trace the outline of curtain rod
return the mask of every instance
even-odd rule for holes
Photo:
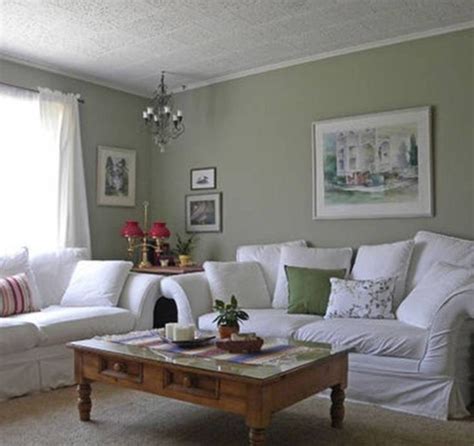
[[[5,85],[11,87],[20,89],[37,93],[39,93],[40,92],[36,89],[25,87],[15,85],[0,81],[0,84]],[[79,98],[76,100],[81,104],[85,103],[85,101],[83,99]]]

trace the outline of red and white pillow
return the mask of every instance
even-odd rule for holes
[[[38,310],[33,303],[31,290],[26,273],[21,273],[16,275],[0,278],[0,317],[5,317],[17,314],[33,312]]]

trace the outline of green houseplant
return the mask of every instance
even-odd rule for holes
[[[176,234],[177,243],[176,244],[175,253],[178,255],[180,266],[186,266],[192,264],[191,255],[193,250],[195,246],[197,239],[196,235],[192,234],[189,238],[183,238],[178,234]]]
[[[236,297],[232,294],[230,303],[226,303],[216,298],[213,308],[218,314],[213,322],[216,322],[218,326],[219,332],[221,338],[229,338],[232,333],[238,333],[240,329],[240,321],[248,320],[249,316],[247,313],[239,308]]]

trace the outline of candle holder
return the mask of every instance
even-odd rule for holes
[[[143,202],[144,214],[144,224],[145,232],[141,229],[137,221],[126,221],[124,226],[121,231],[121,235],[127,239],[128,246],[127,251],[129,260],[133,261],[134,251],[139,248],[141,255],[141,259],[138,265],[138,268],[150,268],[152,265],[148,259],[148,249],[152,248],[158,257],[162,251],[162,244],[171,234],[165,223],[160,221],[154,222],[150,230],[148,230],[148,212],[149,202]],[[149,242],[150,237],[155,242],[154,244]]]

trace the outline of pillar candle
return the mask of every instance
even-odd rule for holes
[[[174,326],[178,324],[174,323],[167,323],[165,326],[165,337],[172,340],[174,339]]]

